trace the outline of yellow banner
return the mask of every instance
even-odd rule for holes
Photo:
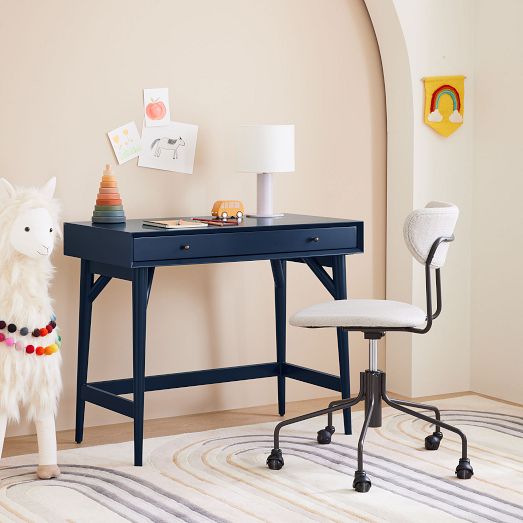
[[[438,133],[447,137],[457,130],[463,124],[464,106],[464,76],[441,76],[437,77],[427,77],[423,79],[425,88],[425,101],[424,122]]]

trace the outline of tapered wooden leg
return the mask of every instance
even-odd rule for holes
[[[286,388],[284,368],[286,361],[286,260],[271,260],[271,265],[273,273],[275,288],[275,304],[276,336],[277,360],[279,365],[278,386],[278,400],[279,416],[285,415],[285,386]]]
[[[93,285],[93,275],[89,269],[89,262],[86,260],[81,260],[80,288],[79,321],[78,348],[77,377],[76,406],[76,420],[75,441],[80,444],[83,439],[85,404],[82,391],[87,381],[91,326],[92,310],[92,304],[89,294]]]
[[[149,271],[146,267],[133,270],[132,292],[133,312],[133,393],[134,415],[134,462],[135,466],[142,466],[143,444],[144,404],[145,380],[145,356],[146,334],[146,317],[149,281]]]
[[[350,396],[350,379],[349,352],[348,333],[339,327],[337,330],[337,336],[340,374],[342,398],[347,400]],[[347,299],[346,264],[345,255],[334,256],[333,271],[333,277],[336,295],[335,300]],[[343,411],[344,421],[344,426],[345,434],[352,435],[351,412],[350,408]]]

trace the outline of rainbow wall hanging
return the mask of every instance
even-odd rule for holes
[[[440,76],[438,77],[429,77],[423,78],[425,89],[425,99],[424,120],[427,125],[443,136],[447,137],[457,130],[463,124],[464,106],[464,76]]]

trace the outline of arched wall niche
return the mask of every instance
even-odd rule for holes
[[[470,390],[470,374],[471,342],[470,317],[471,215],[472,211],[471,186],[473,178],[474,98],[474,23],[470,13],[475,10],[474,0],[427,0],[420,2],[409,0],[364,0],[373,24],[381,55],[386,97],[387,129],[387,226],[386,297],[424,306],[423,278],[420,266],[410,258],[402,238],[403,219],[414,208],[423,206],[430,200],[452,201],[460,207],[461,214],[456,232],[457,240],[453,247],[443,274],[444,312],[428,335],[391,334],[387,336],[387,351],[388,389],[409,396],[418,396]],[[465,103],[466,108],[465,123],[450,139],[442,137],[423,124],[423,77],[461,73],[467,77]]]

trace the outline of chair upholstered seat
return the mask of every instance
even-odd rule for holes
[[[388,300],[356,299],[331,301],[311,306],[296,313],[289,319],[292,326],[307,327],[397,327],[404,328],[421,326],[426,320],[426,313],[418,307],[406,303]]]

